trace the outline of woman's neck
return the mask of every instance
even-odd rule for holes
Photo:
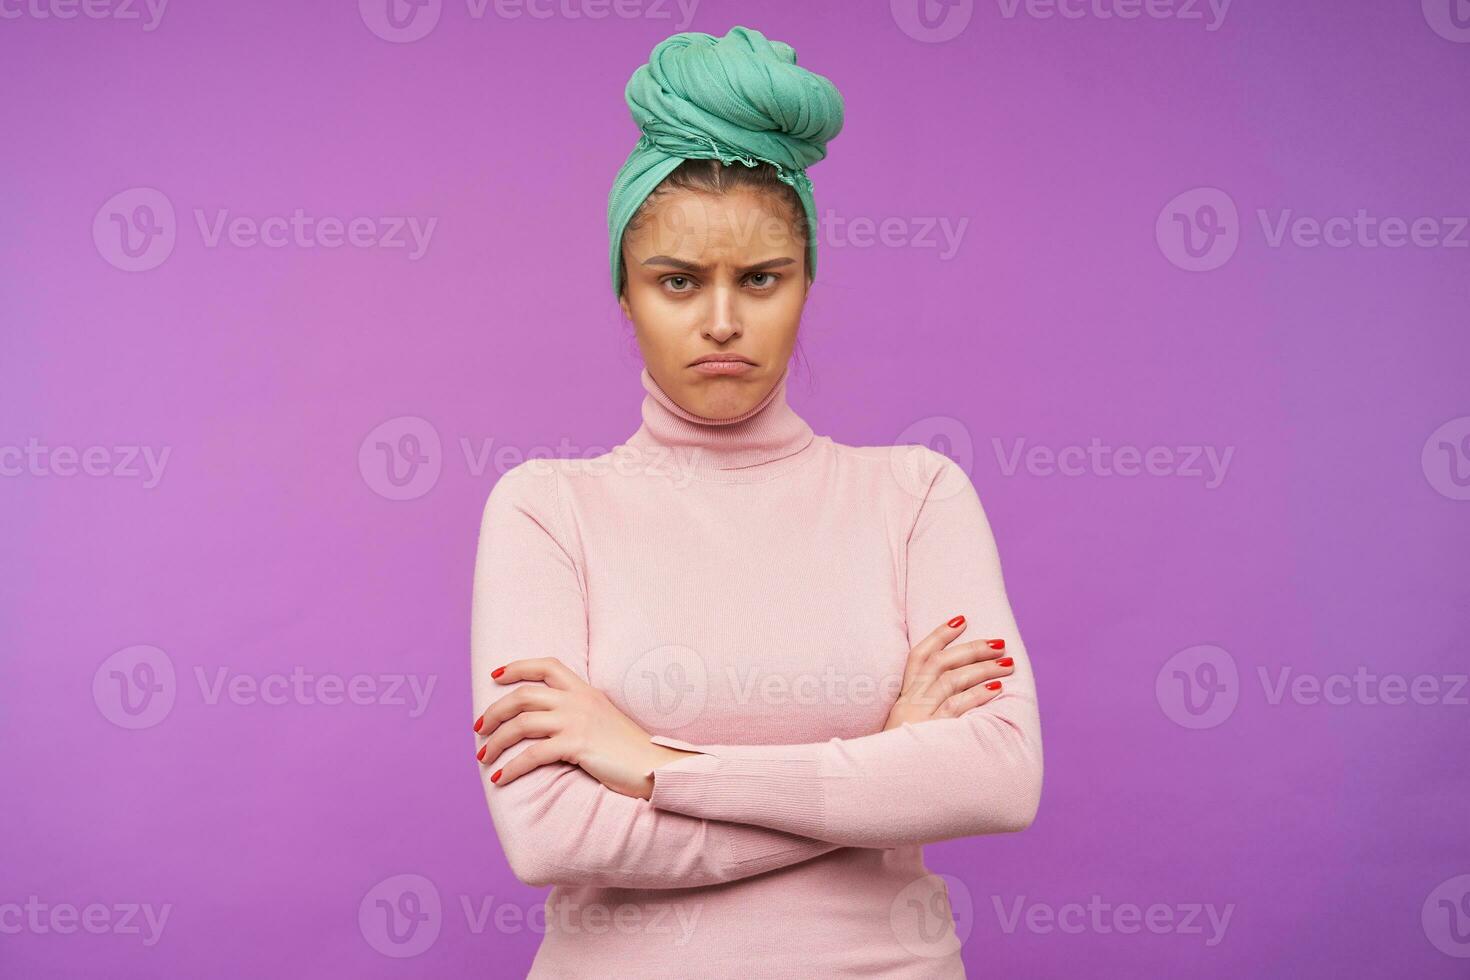
[[[772,388],[752,409],[729,419],[715,419],[697,415],[682,407],[658,385],[645,365],[639,377],[646,393],[641,407],[642,425],[626,445],[645,450],[666,449],[677,455],[681,467],[693,475],[720,479],[763,478],[776,464],[806,450],[816,438],[809,424],[791,408],[785,396],[789,367]]]

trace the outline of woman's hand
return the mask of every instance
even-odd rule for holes
[[[601,690],[595,689],[554,657],[513,661],[491,674],[500,685],[529,680],[543,682],[525,686],[497,700],[475,723],[475,731],[486,741],[477,754],[483,766],[493,763],[504,751],[523,739],[537,739],[490,777],[500,787],[539,766],[561,761],[577,765],[610,789],[623,795],[650,799],[653,785],[651,770],[690,753],[650,743],[650,736],[616,707]]]
[[[911,650],[905,668],[901,694],[891,709],[883,731],[931,719],[957,717],[995,697],[1003,686],[999,678],[1013,673],[1013,659],[1004,655],[1004,638],[988,639],[950,645],[965,629],[964,616],[958,616],[935,630]]]

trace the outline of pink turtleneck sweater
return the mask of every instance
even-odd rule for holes
[[[529,977],[667,978],[964,977],[944,880],[924,866],[923,843],[1023,830],[1033,821],[1042,785],[1042,753],[1034,675],[1009,605],[991,530],[969,477],[952,460],[924,446],[852,447],[819,435],[787,404],[785,376],[759,405],[738,419],[710,420],[688,413],[643,370],[642,425],[623,445],[596,459],[529,460],[503,475],[489,494],[480,533],[473,592],[472,659],[475,713],[521,685],[496,685],[490,671],[515,658],[556,657],[601,691],[660,744],[699,753],[657,767],[651,801],[620,795],[567,762],[542,766],[500,788],[488,776],[531,743],[523,740],[480,769],[495,829],[514,874],[529,885],[548,886],[545,935]],[[959,613],[969,625],[955,642],[1003,637],[1015,668],[994,700],[964,715],[882,730],[912,645]]]

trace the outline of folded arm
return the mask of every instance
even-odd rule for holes
[[[655,768],[651,804],[666,812],[751,824],[846,846],[889,847],[969,836],[1020,831],[1030,825],[1038,809],[1042,782],[1042,751],[1034,676],[1004,590],[999,559],[990,526],[970,479],[952,460],[924,446],[909,452],[896,451],[894,466],[908,466],[903,484],[915,488],[917,509],[907,547],[906,620],[911,630],[963,613],[968,625],[960,639],[1002,638],[1015,665],[997,697],[957,718],[934,719],[862,737],[793,745],[698,745],[661,735],[653,742],[697,753]]]
[[[528,744],[523,739],[479,769],[492,819],[509,863],[517,878],[529,885],[573,884],[631,888],[683,888],[731,881],[800,862],[837,849],[839,845],[765,827],[661,811],[648,801],[612,792],[575,765],[557,763],[538,767],[502,787],[491,783],[489,775]],[[556,475],[545,462],[530,461],[504,474],[490,493],[483,513],[474,574],[471,633],[473,709],[478,713],[522,685],[494,683],[489,673],[507,661],[542,656],[556,657],[586,681],[587,623],[582,581],[565,537]]]

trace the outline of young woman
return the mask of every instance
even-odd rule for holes
[[[474,581],[472,659],[477,749],[493,823],[514,873],[528,885],[553,885],[533,977],[964,977],[945,882],[924,865],[923,843],[1022,830],[1035,818],[1043,779],[1035,680],[1007,600],[991,528],[967,474],[927,446],[851,447],[816,434],[786,401],[787,371],[815,270],[815,215],[805,171],[842,127],[842,100],[829,80],[797,67],[790,47],[738,26],[723,38],[688,32],[663,41],[629,83],[626,96],[644,135],[617,179],[609,209],[613,287],[643,354],[641,424],[622,446],[594,460],[528,460],[499,479],[485,506]]]

